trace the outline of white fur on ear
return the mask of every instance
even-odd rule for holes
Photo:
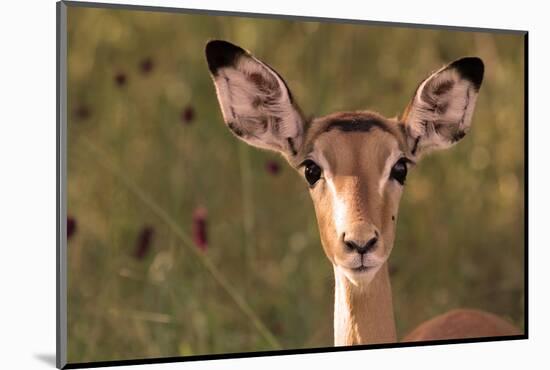
[[[470,128],[472,117],[483,76],[483,62],[478,58],[462,58],[437,71],[421,83],[403,118],[407,131],[412,154],[417,155],[424,154],[435,149],[445,149],[453,145],[465,136]]]
[[[278,151],[286,155],[295,155],[302,142],[303,126],[303,119],[299,111],[294,104],[291,94],[282,78],[268,66],[257,59],[239,47],[223,41],[211,41],[207,46],[207,58],[216,89],[218,98],[225,123],[234,134],[249,144],[258,147]]]

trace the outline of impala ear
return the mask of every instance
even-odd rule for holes
[[[481,59],[473,57],[467,57],[455,61],[435,72],[421,83],[401,118],[405,126],[411,153],[415,156],[420,156],[434,150],[448,148],[463,138],[469,131],[479,89],[483,79],[484,65]]]
[[[275,71],[243,49],[226,41],[217,40],[206,43],[206,58],[216,89],[218,99],[225,123],[228,127],[237,137],[251,145],[262,148],[277,151],[287,156],[295,156],[302,143],[304,127],[304,121],[300,111],[295,104],[291,94],[285,82]]]

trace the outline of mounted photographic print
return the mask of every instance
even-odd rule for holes
[[[527,156],[526,75],[527,32],[300,17],[71,2],[58,4],[58,367],[77,367],[303,353],[527,338],[526,191]]]

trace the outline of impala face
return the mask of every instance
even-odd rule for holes
[[[226,126],[239,138],[256,147],[277,151],[302,175],[308,187],[314,204],[324,251],[336,270],[355,285],[363,286],[369,283],[387,260],[393,247],[399,202],[409,169],[426,153],[436,149],[448,148],[463,138],[469,129],[478,91],[483,77],[483,64],[479,58],[462,58],[440,69],[421,82],[403,115],[398,119],[387,119],[374,112],[342,112],[306,121],[298,108],[286,83],[274,70],[241,48],[224,41],[210,41],[206,47],[206,56]]]
[[[302,156],[298,169],[303,175],[309,187],[315,208],[322,242],[327,257],[349,280],[356,284],[370,281],[389,256],[393,245],[396,219],[399,202],[408,171],[413,161],[404,136],[397,123],[386,119],[374,113],[363,112],[361,113],[339,113],[313,121],[310,129],[315,138],[307,138],[309,146]]]

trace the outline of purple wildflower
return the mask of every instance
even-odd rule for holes
[[[279,174],[281,169],[279,164],[277,161],[273,160],[268,160],[265,165],[265,168],[268,173],[275,176]]]
[[[150,73],[151,72],[152,72],[154,65],[153,61],[151,57],[147,57],[140,62],[139,66],[141,73],[145,75]]]
[[[193,107],[189,105],[188,105],[181,111],[180,116],[181,121],[185,124],[189,124],[194,120],[195,116],[195,111]]]
[[[141,230],[138,237],[135,248],[134,255],[135,258],[140,260],[144,258],[148,253],[151,247],[152,241],[154,234],[154,229],[150,226],[144,226]]]
[[[207,230],[207,211],[205,207],[199,207],[194,210],[193,215],[193,225],[192,229],[193,239],[197,247],[203,251],[205,251],[208,245]]]
[[[127,82],[127,77],[125,73],[120,72],[116,74],[115,73],[114,79],[115,83],[120,87],[124,86]]]
[[[89,118],[91,114],[90,110],[86,105],[82,105],[78,107],[77,108],[75,112],[76,117],[81,120],[84,120]]]
[[[67,240],[68,240],[73,236],[77,229],[77,223],[75,218],[71,216],[68,216],[67,219]]]

